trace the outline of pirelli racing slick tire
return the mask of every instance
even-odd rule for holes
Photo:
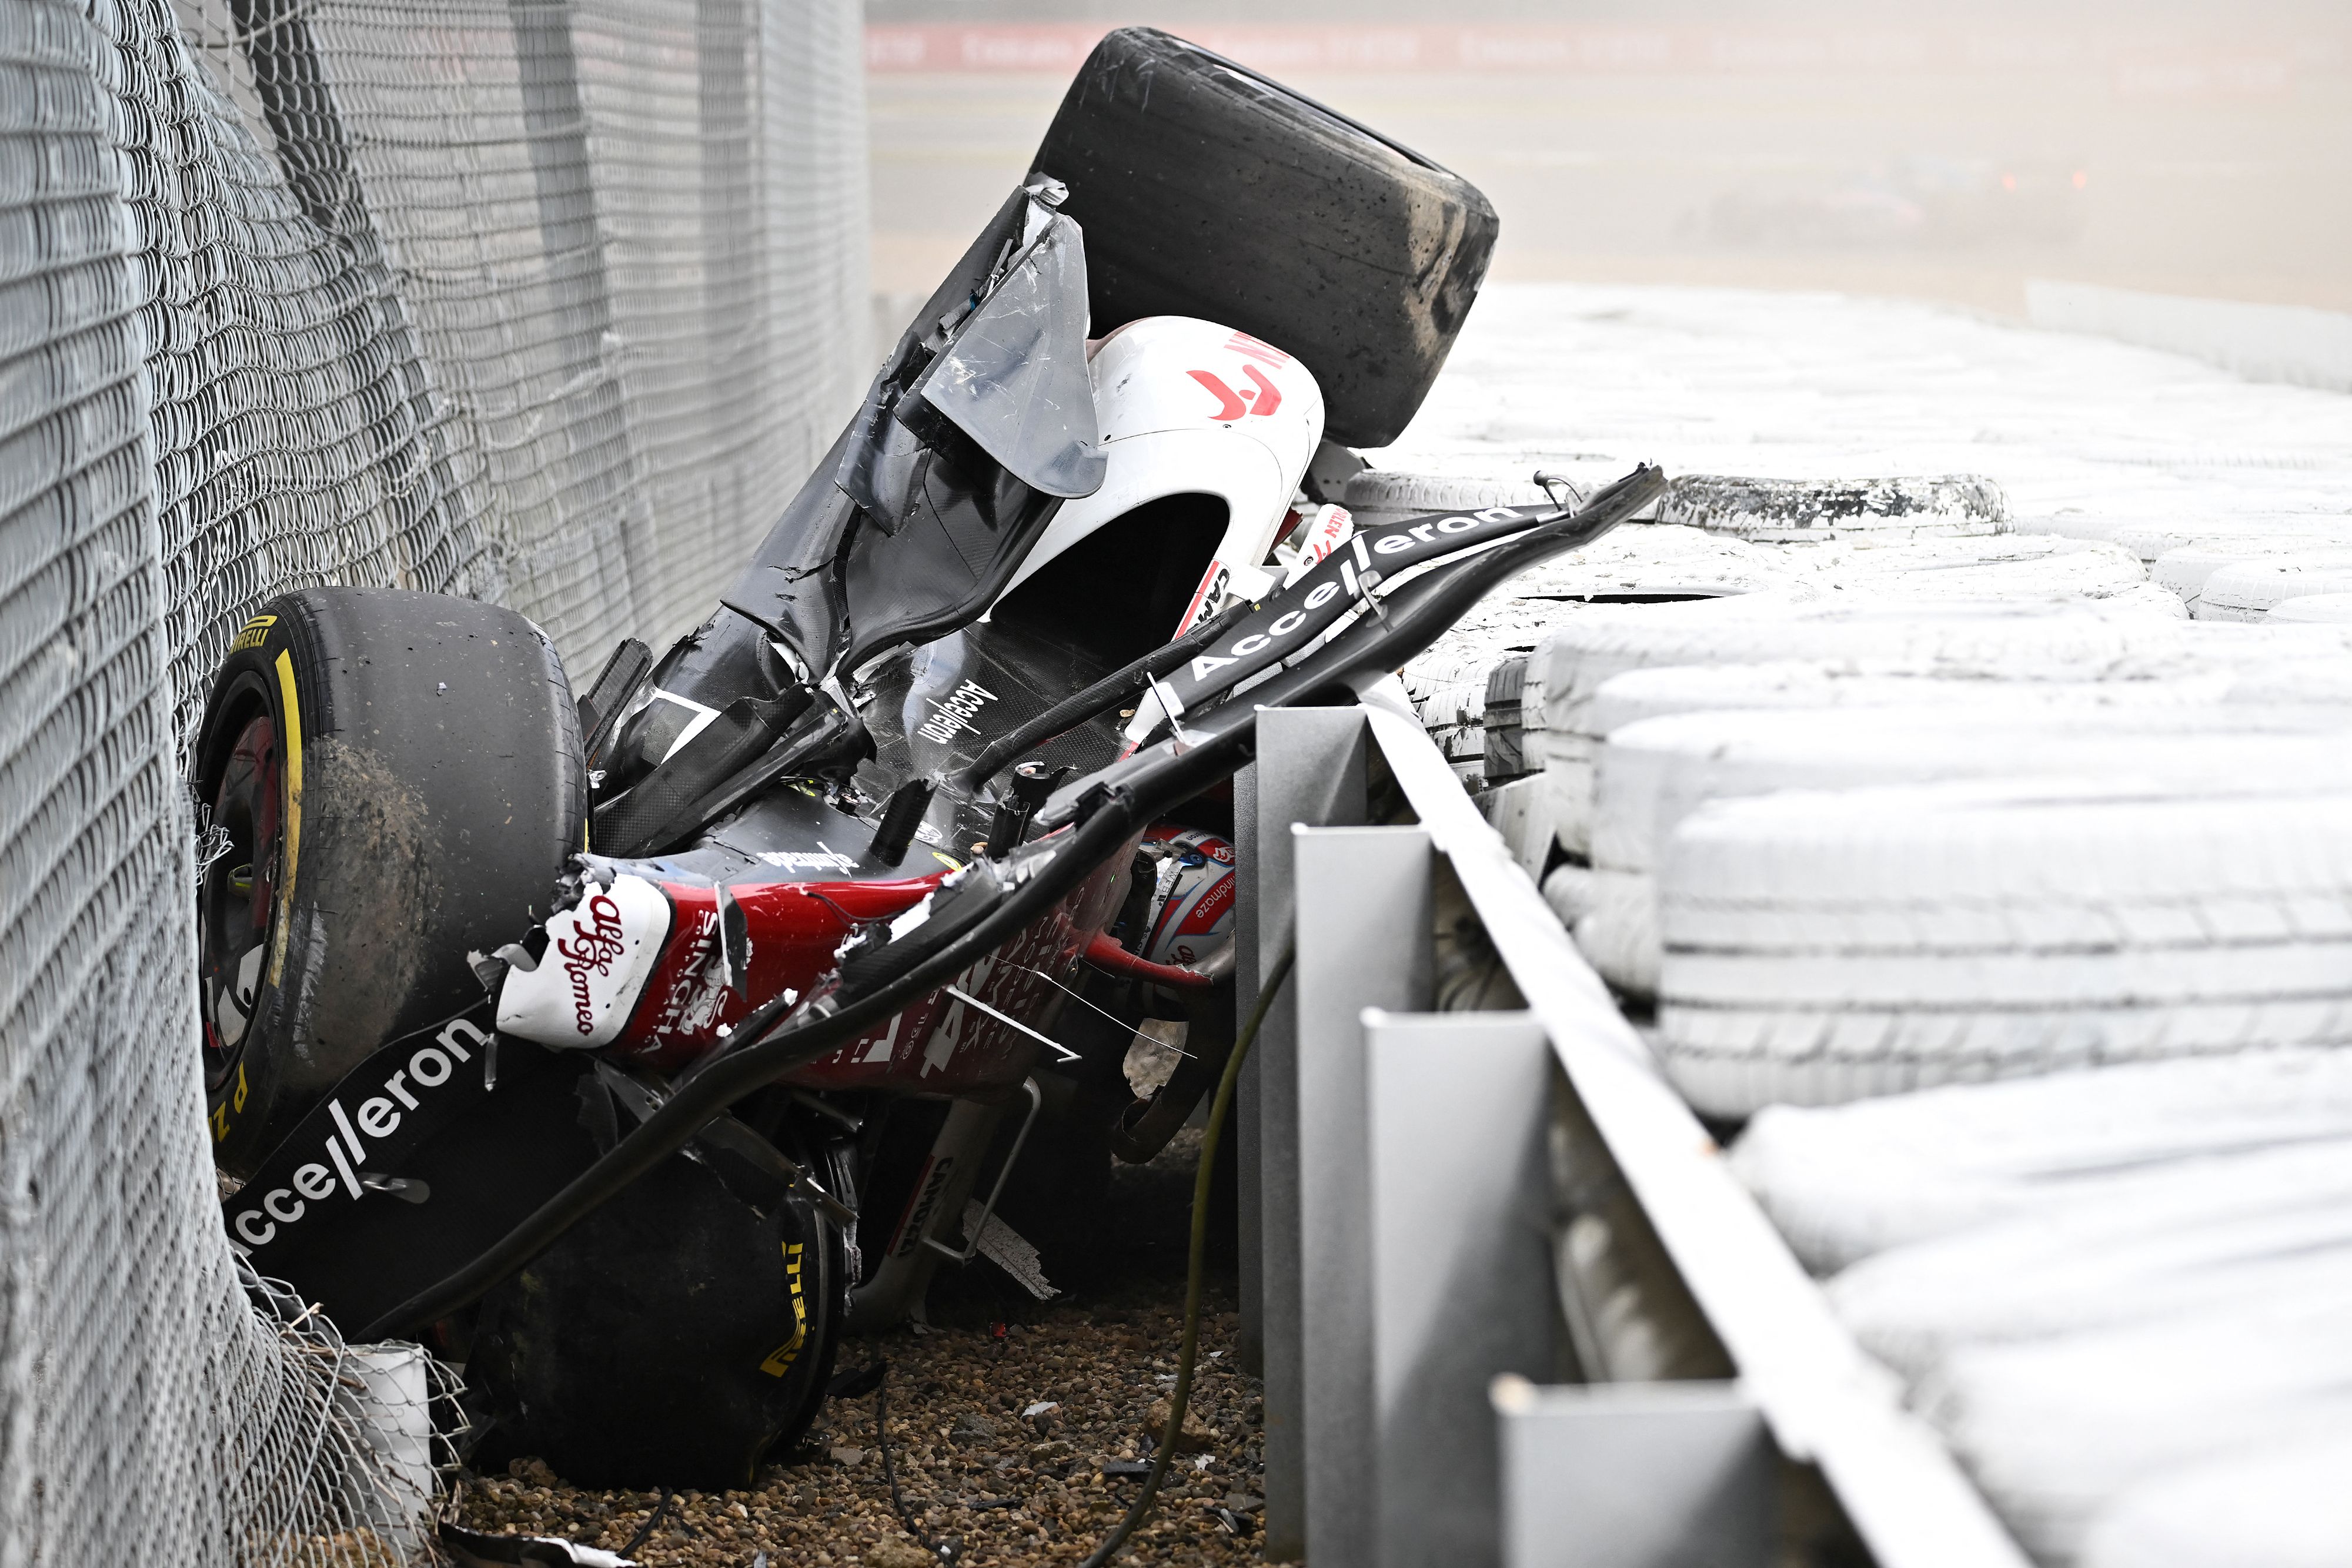
[[[273,599],[240,630],[215,680],[194,751],[192,784],[202,819],[198,903],[199,977],[209,1121],[217,1164],[241,1176],[345,1073],[387,1040],[458,1010],[481,996],[467,955],[510,941],[545,915],[567,855],[583,842],[586,788],[575,706],[557,654],[539,627],[514,611],[455,597],[388,590],[318,587]]]
[[[844,1318],[846,1261],[841,1235],[803,1194],[756,1189],[756,1175],[701,1147],[695,1157],[676,1155],[608,1201],[484,1300],[467,1365],[467,1380],[487,1407],[487,1431],[471,1461],[490,1471],[534,1455],[576,1486],[721,1490],[750,1488],[763,1453],[789,1450],[805,1432],[825,1396]]]

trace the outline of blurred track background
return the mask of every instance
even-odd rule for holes
[[[1878,5],[1666,0],[1660,4],[1281,0],[1151,6],[1046,0],[872,0],[866,33],[877,328],[893,332],[1019,175],[1084,53],[1108,26],[1139,21],[1168,28],[1276,76],[1456,169],[1485,189],[1504,216],[1496,279],[1685,283],[1907,296],[2018,317],[2030,277],[2344,310],[2352,298],[2352,14],[2342,5],[2266,0]]]

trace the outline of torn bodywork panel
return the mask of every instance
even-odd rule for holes
[[[227,829],[241,875],[209,873],[202,907],[214,1093],[244,1127],[226,1221],[236,1246],[366,1333],[419,1334],[467,1364],[487,1454],[536,1452],[573,1479],[732,1487],[813,1415],[845,1322],[887,1323],[919,1310],[932,1270],[993,1256],[1041,1296],[1065,1249],[1085,1246],[1112,1153],[1145,1159],[1181,1124],[1233,1047],[1231,775],[1247,760],[1256,705],[1340,702],[1412,655],[1510,570],[1593,536],[1655,497],[1655,475],[1638,476],[1581,507],[1501,508],[1361,529],[1317,486],[1357,459],[1323,443],[1402,425],[1442,363],[1492,248],[1493,211],[1458,178],[1321,107],[1160,33],[1120,29],[1083,72],[1038,159],[892,347],[864,402],[702,623],[658,656],[631,641],[577,694],[535,632],[464,601],[310,589],[278,601],[216,688],[196,785]],[[293,1016],[266,932],[293,974],[332,983],[341,942],[381,939],[373,971],[479,985],[485,997],[401,994],[390,1025],[300,1078],[298,1045],[247,1021]],[[471,924],[370,921],[367,891],[397,845]],[[300,718],[366,714],[383,788],[361,790],[332,735]],[[1139,1037],[1181,1047],[1176,1068],[1134,1094],[1123,1069]],[[289,924],[299,885],[346,891],[316,932]],[[1218,172],[1237,161],[1269,175],[1281,201]],[[433,840],[394,831],[411,792]],[[447,674],[415,651],[437,636],[452,648]],[[416,903],[387,881],[383,911]]]

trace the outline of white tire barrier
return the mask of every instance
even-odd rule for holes
[[[1696,1107],[1716,1116],[1743,1116],[1770,1103],[1827,1103],[1944,1083],[2047,1072],[2070,1067],[2277,1046],[2352,1043],[2352,797],[2183,800],[2122,789],[1955,786],[1778,796],[1712,804],[1675,833],[1660,873],[1660,1051],[1668,1073]]]
[[[2343,1327],[2352,1310],[2352,1273],[2301,1294],[2107,1330],[1958,1351],[1914,1393],[1914,1402],[1940,1431],[2027,1551],[2048,1564],[2077,1562],[2095,1517],[2130,1488],[2186,1463],[2259,1444],[2324,1438],[2352,1429],[2352,1336]]]
[[[1810,1270],[1830,1274],[1891,1249],[2047,1212],[2060,1200],[2074,1207],[2179,1209],[2210,1190],[2227,1161],[2246,1174],[2221,1178],[2287,1191],[2305,1174],[2290,1166],[2254,1166],[2297,1151],[2352,1141],[2352,1051],[2286,1051],[2137,1064],[1985,1084],[1959,1085],[1834,1107],[1769,1106],[1753,1117],[1730,1152],[1731,1166]]]
[[[2263,622],[2272,607],[2294,598],[2352,593],[2352,553],[2334,552],[2304,554],[2241,561],[2221,568],[2206,580],[2194,612],[2202,621]]]
[[[1788,553],[1676,527],[1643,525],[1618,528],[1591,546],[1539,565],[1471,610],[1429,649],[1401,671],[1402,683],[1433,738],[1468,783],[1476,783],[1484,749],[1483,699],[1486,683],[1497,665],[1527,655],[1548,632],[1598,604],[1615,606],[1726,597],[1775,587],[1809,596],[1812,591],[1788,560]]]
[[[1997,601],[2066,598],[2124,601],[2158,616],[2178,617],[2180,607],[2151,588],[2143,564],[2116,545],[2049,537],[2003,535],[1996,538],[1936,538],[1868,549],[1835,544],[1822,549],[1811,574],[1820,599],[1896,599],[1921,606],[1949,601]]]
[[[2042,1211],[1881,1253],[1838,1275],[1828,1287],[1835,1310],[1864,1347],[1912,1381],[1924,1377],[1961,1346],[2031,1340],[2303,1294],[2352,1277],[2352,1137],[2316,1145],[2163,1167],[2181,1181],[2144,1183],[2127,1204],[2108,1191],[2078,1200],[2057,1181]]]
[[[2298,535],[2261,535],[2224,540],[2204,540],[2167,550],[2147,565],[2150,580],[2180,597],[2194,618],[2205,582],[2218,570],[2242,562],[2308,552],[2324,547],[2324,541]]]
[[[2304,1442],[2267,1443],[2159,1471],[2122,1492],[2100,1511],[2088,1525],[2078,1561],[2085,1568],[2338,1568],[2352,1540],[2352,1488],[2344,1483],[2352,1471],[2352,1423],[2341,1428],[2312,1432]]]
[[[1592,695],[1584,711],[1588,737],[1596,741],[1643,720],[1698,712],[1915,707],[2011,707],[2024,703],[2063,711],[2113,707],[2189,707],[2221,703],[2232,690],[2232,675],[2211,670],[2158,678],[2072,681],[2001,680],[1961,671],[1937,674],[1933,667],[1828,661],[1783,660],[1759,664],[1673,666],[1633,671],[1609,680]],[[2352,658],[2343,663],[2347,681],[2352,679]]]
[[[2132,668],[2179,667],[2186,630],[2179,622],[2112,608],[2046,603],[1936,605],[1927,611],[1897,602],[1822,607],[1795,603],[1783,595],[1759,593],[1710,602],[1591,611],[1545,636],[1528,664],[1529,683],[1541,686],[1541,739],[1537,745],[1554,791],[1553,816],[1562,844],[1573,854],[1587,852],[1595,737],[1586,711],[1601,687],[1614,676],[1644,668],[1791,661],[1820,661],[1987,679],[2096,681]]]
[[[1865,1346],[1913,1381],[1912,1402],[1945,1436],[2027,1548],[2046,1563],[2143,1568],[2175,1558],[2108,1555],[2157,1542],[2152,1489],[2260,1443],[2352,1435],[2352,1350],[2339,1326],[2352,1308],[2352,1052],[2285,1051],[2066,1073],[2039,1080],[1934,1091],[1830,1110],[1772,1109],[1756,1117],[1731,1154],[1733,1167],[1815,1269],[1845,1268],[1828,1286],[1832,1304]],[[2245,1505],[2263,1492],[2242,1469],[2210,1483],[2212,1500],[2249,1525],[2245,1555],[2185,1556],[2180,1563],[2273,1562],[2252,1546],[2271,1538]],[[2293,1542],[2328,1516],[2315,1497],[2287,1509],[2277,1539]]]
[[[2264,619],[2267,623],[2340,624],[2352,622],[2352,592],[2326,592],[2288,598],[2272,605]]]
[[[1696,713],[1646,721],[1614,731],[1598,753],[1590,840],[1591,860],[1605,891],[1573,933],[1589,960],[1615,988],[1642,997],[1655,994],[1662,954],[1653,873],[1675,826],[1708,802],[1781,792],[1981,777],[2104,778],[2231,795],[2308,791],[2336,781],[2352,787],[2352,710],[2336,707],[2045,706],[2031,685],[2012,685],[2008,704],[1775,713]]]
[[[1457,764],[1475,761],[1482,747],[1477,696],[1496,664],[1529,651],[1549,632],[1600,603],[1618,610],[1761,592],[1778,605],[1855,609],[1886,599],[1929,609],[1942,601],[2106,601],[2111,612],[2129,605],[2163,617],[2183,613],[2176,601],[2148,586],[2137,561],[2117,549],[2053,538],[1943,538],[1859,548],[1840,540],[1780,550],[1663,524],[1622,528],[1589,548],[1544,564],[1476,608],[1401,674],[1431,735]]]
[[[2321,515],[2305,515],[2154,523],[2117,529],[2110,536],[2114,542],[2151,563],[2175,549],[2241,543],[2255,554],[2263,540],[2306,541],[2304,548],[2324,548],[2326,543],[2352,546],[2352,520]],[[2323,541],[2316,547],[2307,541]]]

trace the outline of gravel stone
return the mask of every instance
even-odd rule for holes
[[[1146,1458],[1142,1435],[1155,1402],[1162,1430],[1181,1328],[1185,1226],[1199,1134],[1186,1131],[1151,1166],[1118,1169],[1101,1265],[1066,1297],[1040,1306],[982,1264],[935,1286],[928,1333],[905,1330],[843,1343],[838,1364],[846,1369],[887,1358],[890,1448],[902,1490],[922,1532],[933,1541],[956,1540],[961,1568],[1079,1563],[1124,1514],[1140,1482],[1099,1474],[1100,1459]],[[824,1405],[801,1448],[763,1466],[750,1490],[681,1494],[636,1557],[649,1568],[748,1568],[763,1550],[772,1568],[926,1568],[938,1561],[910,1542],[889,1500],[869,1396]],[[1257,1564],[1255,1518],[1239,1514],[1244,1532],[1236,1536],[1215,1512],[1230,1494],[1257,1495],[1263,1447],[1258,1385],[1232,1367],[1238,1320],[1231,1264],[1210,1271],[1185,1448],[1198,1430],[1202,1448],[1172,1468],[1153,1512],[1121,1557],[1121,1564]],[[507,1476],[464,1476],[455,1504],[459,1523],[483,1531],[550,1534],[617,1552],[659,1504],[660,1492],[572,1489],[536,1459],[523,1459]],[[1042,1402],[1057,1407],[1024,1421],[1021,1412]]]

